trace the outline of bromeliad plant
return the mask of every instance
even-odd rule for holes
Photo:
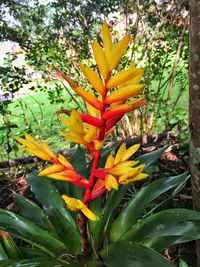
[[[89,67],[81,64],[80,68],[93,89],[85,90],[77,86],[75,82],[62,72],[61,74],[75,92],[85,100],[86,113],[81,113],[77,110],[65,111],[61,119],[67,130],[62,132],[68,141],[79,144],[76,153],[69,159],[61,155],[56,155],[44,141],[37,142],[29,134],[25,134],[25,138],[15,137],[27,151],[52,164],[38,174],[32,173],[27,179],[32,191],[35,195],[37,202],[43,205],[43,210],[36,203],[16,194],[16,200],[20,216],[4,210],[0,210],[0,266],[64,266],[153,266],[173,266],[157,252],[161,252],[169,245],[196,239],[200,237],[200,214],[194,211],[179,209],[165,210],[145,217],[144,212],[149,203],[166,191],[185,182],[188,174],[157,180],[141,190],[120,209],[119,205],[124,198],[128,188],[133,182],[148,178],[147,167],[157,159],[165,149],[161,149],[133,160],[132,157],[139,148],[138,143],[128,148],[125,144],[121,145],[116,153],[103,149],[105,139],[124,115],[128,112],[147,104],[143,97],[133,98],[142,92],[143,86],[140,82],[143,71],[131,64],[129,69],[117,72],[116,68],[129,43],[130,35],[125,36],[119,43],[113,44],[108,26],[104,21],[102,28],[103,49],[95,40],[92,44],[93,52],[100,75]],[[17,246],[18,239],[25,240],[25,246]],[[11,236],[17,238],[16,244]]]

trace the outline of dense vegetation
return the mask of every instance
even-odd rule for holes
[[[17,210],[26,221],[13,214],[0,211],[2,221],[12,223],[12,219],[19,221],[17,233],[12,231],[0,240],[0,254],[5,251],[9,259],[23,259],[19,264],[45,264],[50,261],[48,257],[53,255],[56,265],[64,258],[63,265],[67,262],[76,266],[85,263],[86,249],[79,256],[81,248],[77,241],[77,235],[71,225],[78,223],[71,214],[63,210],[62,194],[68,193],[80,199],[82,192],[69,186],[65,188],[61,181],[55,183],[38,176],[35,172],[27,179],[32,192],[27,190],[28,184],[23,180],[24,189],[18,183],[22,176],[33,169],[33,165],[19,165],[27,162],[27,155],[13,137],[23,138],[25,132],[39,140],[47,141],[55,151],[74,148],[75,154],[70,158],[70,162],[78,173],[90,180],[92,162],[91,156],[73,142],[66,142],[64,137],[56,133],[65,128],[59,120],[61,112],[70,115],[70,110],[76,109],[83,114],[85,110],[85,103],[66,82],[66,75],[76,80],[81,87],[88,88],[86,80],[80,69],[80,62],[90,67],[103,77],[101,71],[92,54],[92,40],[97,40],[103,47],[101,24],[106,20],[116,46],[125,34],[131,33],[131,42],[119,64],[116,68],[117,72],[129,69],[130,62],[134,62],[136,68],[143,68],[144,72],[141,83],[145,85],[143,93],[144,98],[148,101],[148,105],[125,114],[112,133],[105,137],[106,146],[102,153],[99,165],[103,166],[111,148],[119,149],[119,142],[125,141],[128,147],[141,137],[144,146],[137,156],[146,166],[145,170],[153,182],[145,182],[146,188],[139,184],[130,187],[128,191],[122,189],[91,204],[94,210],[102,213],[102,219],[97,225],[89,222],[90,235],[95,237],[88,241],[94,254],[90,264],[98,264],[103,262],[109,266],[116,266],[121,263],[118,258],[107,257],[104,248],[109,241],[109,252],[111,256],[118,248],[120,253],[136,250],[144,267],[148,263],[141,258],[149,257],[155,260],[156,265],[173,266],[157,253],[163,252],[169,260],[166,248],[171,245],[193,240],[199,237],[199,214],[182,208],[191,208],[191,202],[179,196],[183,196],[191,200],[191,189],[185,172],[188,168],[188,81],[189,9],[187,1],[174,0],[170,1],[150,1],[124,0],[92,1],[23,1],[1,1],[0,22],[0,41],[8,40],[18,43],[22,49],[15,53],[8,53],[4,59],[4,65],[0,67],[0,144],[2,148],[0,152],[0,161],[3,162],[1,171],[3,184],[36,201],[32,194],[36,195],[37,205],[16,194]],[[177,247],[170,261],[182,267],[188,266],[181,258],[182,247]],[[161,136],[172,136],[173,141],[167,143],[170,148],[161,162],[155,163],[167,147],[159,148],[165,144]],[[71,229],[72,233],[68,241],[63,240],[59,227],[54,219],[58,216],[65,232]],[[15,67],[13,62],[19,56],[17,52],[25,54],[25,66]],[[56,202],[49,196],[43,200],[41,186],[51,188]],[[28,220],[33,220],[37,227],[32,225],[25,234],[19,234],[23,223],[30,227]],[[35,232],[39,225],[44,241],[39,241],[35,235],[29,238],[29,234]],[[46,229],[51,233],[46,237],[57,242],[55,246],[49,246],[48,241],[44,243]],[[39,212],[40,216],[33,218],[26,214],[30,210]],[[126,254],[126,265],[138,260]],[[136,212],[135,219],[130,223],[129,209]],[[154,134],[158,134],[158,142],[147,142]],[[8,203],[4,201],[2,207],[13,205],[13,194]],[[12,236],[25,240],[25,246],[20,246],[17,238],[13,240]],[[24,257],[31,258],[31,254],[45,259],[24,260]],[[0,193],[5,199],[8,195],[8,190],[1,189]],[[154,229],[155,224],[163,228],[164,234]],[[135,227],[137,222],[138,231],[128,231],[129,226]],[[68,249],[73,258],[63,256]],[[146,199],[140,209],[138,202]],[[85,169],[75,159],[84,162]],[[133,247],[124,241],[135,242]],[[167,222],[166,218],[174,222],[174,226]],[[10,231],[0,224],[1,230]],[[44,165],[40,164],[35,167],[39,170]],[[145,231],[148,223],[150,235]],[[124,221],[127,232],[121,227]],[[155,149],[155,151],[145,155],[140,155]],[[165,161],[169,157],[174,164]],[[121,238],[115,233],[122,231]],[[10,159],[21,159],[11,163]],[[66,217],[69,221],[65,226],[64,222]],[[116,206],[112,206],[112,201],[116,201]],[[25,97],[20,96],[25,90]],[[36,162],[34,157],[29,162]],[[70,242],[74,245],[69,250]],[[194,263],[186,257],[186,261]],[[100,237],[104,228],[105,233]],[[5,243],[6,237],[10,242]],[[60,255],[60,248],[64,253]],[[179,235],[174,236],[177,230]],[[12,250],[11,254],[6,252]],[[152,190],[153,194],[148,194]]]

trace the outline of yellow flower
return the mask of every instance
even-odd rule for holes
[[[66,195],[62,195],[62,197],[67,205],[67,208],[73,211],[80,211],[88,218],[93,221],[98,221],[99,219],[99,217],[92,212],[81,200],[75,198],[69,197]]]
[[[144,164],[138,165],[139,162],[137,161],[132,160],[128,160],[138,149],[140,145],[138,144],[134,145],[127,149],[125,144],[124,144],[122,145],[121,145],[115,157],[111,154],[108,157],[104,168],[100,168],[95,171],[94,175],[100,178],[105,180],[104,186],[109,192],[112,188],[116,190],[117,190],[119,184],[128,184],[132,182],[147,178],[148,174],[142,172],[145,166]]]
[[[64,131],[61,132],[66,138],[69,141],[74,142],[79,144],[83,144],[89,149],[93,150],[94,148],[98,150],[102,148],[103,143],[100,141],[96,140],[97,135],[98,131],[98,128],[89,124],[84,124],[78,111],[73,109],[71,112],[70,117],[68,118],[61,117],[61,120],[63,123],[69,130],[68,132]],[[97,115],[98,111],[88,104],[89,110],[91,111],[88,113],[93,115],[94,110],[96,111],[95,115]]]

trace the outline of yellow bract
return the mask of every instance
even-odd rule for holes
[[[82,88],[80,87],[76,87],[74,90],[75,92],[87,102],[97,109],[101,110],[103,106],[102,102],[97,99],[94,95],[86,91]]]
[[[109,58],[109,56],[113,47],[112,39],[111,36],[109,28],[106,22],[104,20],[102,27],[102,35],[103,43],[105,51],[106,57]]]
[[[140,73],[142,72],[142,69],[136,68],[132,69],[130,69],[121,71],[116,74],[113,76],[111,78],[107,83],[106,85],[109,89],[117,86],[124,83],[129,81],[139,74]]]
[[[108,191],[111,191],[112,188],[116,190],[118,190],[118,188],[119,186],[117,181],[115,177],[109,174],[109,176],[108,174],[105,178],[105,186]]]
[[[129,44],[130,40],[130,34],[129,34],[125,36],[119,43],[114,46],[108,55],[108,58],[107,56],[109,70],[111,71],[116,68],[123,55],[127,48]]]
[[[66,138],[69,141],[80,144],[83,144],[87,146],[90,144],[93,145],[96,150],[100,150],[103,146],[103,142],[101,141],[96,140],[97,135],[98,131],[98,128],[96,127],[85,123],[84,126],[82,120],[78,111],[73,109],[71,112],[70,116],[68,119],[61,117],[61,120],[65,126],[69,129],[69,132],[63,131],[61,132]],[[87,103],[87,107],[90,113],[94,115],[95,114],[99,115],[98,111],[88,104]]]
[[[65,166],[55,164],[53,165],[49,167],[48,167],[39,173],[39,176],[46,176],[50,174],[57,173],[58,173],[64,170],[65,168]]]
[[[100,73],[104,79],[105,80],[109,77],[110,73],[108,66],[108,62],[107,61],[106,56],[101,46],[95,41],[93,41],[92,45],[94,57],[97,65],[100,72]]]
[[[85,65],[80,64],[81,69],[83,73],[88,81],[93,87],[100,95],[104,95],[105,91],[105,87],[102,82],[98,75],[89,67],[87,66],[83,66]]]
[[[67,208],[73,211],[80,211],[88,218],[93,221],[98,221],[99,219],[99,217],[92,212],[81,200],[74,198],[66,196],[68,195],[63,195],[62,197],[67,205]]]
[[[126,100],[130,97],[133,97],[142,92],[144,85],[140,84],[135,84],[137,85],[131,85],[121,88],[120,89],[115,91],[109,95],[106,99],[105,103],[108,104],[109,104],[120,101],[121,100]]]
[[[25,133],[25,135],[24,133],[25,139],[15,136],[15,139],[19,142],[25,146],[25,150],[26,150],[32,154],[33,154],[42,159],[45,160],[49,161],[56,160],[57,158],[53,151],[50,148],[44,141],[38,141],[38,142],[33,139],[29,134]]]

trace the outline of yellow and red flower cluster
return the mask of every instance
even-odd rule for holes
[[[126,113],[145,105],[148,102],[142,97],[133,98],[142,92],[144,85],[140,83],[143,72],[142,68],[136,68],[132,62],[128,69],[118,72],[115,70],[128,46],[130,39],[130,35],[126,35],[122,40],[115,44],[113,43],[108,25],[104,22],[102,28],[102,35],[103,47],[94,40],[92,44],[93,53],[100,75],[100,77],[91,67],[80,64],[80,68],[90,85],[90,89],[86,90],[76,85],[74,81],[65,74],[61,73],[62,78],[64,78],[75,92],[86,102],[87,113],[81,113],[74,109],[69,113],[69,118],[61,117],[61,120],[68,130],[62,132],[68,141],[83,145],[92,155],[94,160],[89,179],[80,176],[75,170],[68,160],[63,155],[56,156],[45,142],[37,142],[29,135],[25,133],[25,139],[17,137],[15,138],[24,145],[27,151],[45,160],[52,162],[54,164],[42,171],[39,175],[46,176],[55,179],[68,181],[85,189],[83,201],[66,196],[63,197],[69,209],[81,212],[91,220],[97,220],[98,218],[88,207],[89,203],[107,190],[113,189],[117,190],[120,184],[126,184],[146,178],[148,174],[142,173],[145,165],[138,165],[137,161],[128,160],[138,149],[140,145],[135,145],[127,149],[124,144],[120,147],[115,157],[111,154],[108,157],[104,168],[99,168],[98,164],[100,157],[104,139],[112,130],[115,125]]]

